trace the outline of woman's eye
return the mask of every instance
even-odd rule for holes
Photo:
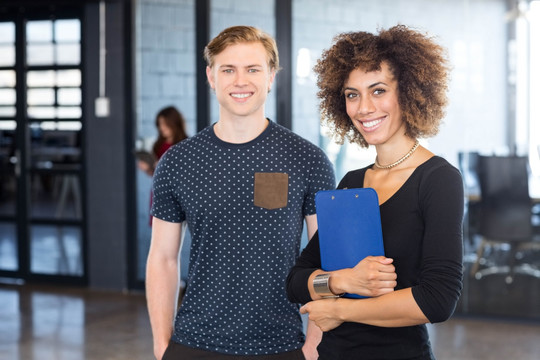
[[[375,95],[380,95],[384,93],[386,91],[383,89],[375,89],[374,92]]]
[[[346,99],[353,99],[357,97],[358,95],[355,93],[346,93],[345,95]]]

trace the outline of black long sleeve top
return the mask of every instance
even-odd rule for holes
[[[414,299],[430,323],[441,322],[449,318],[454,310],[462,288],[462,244],[463,188],[460,172],[443,158],[435,156],[419,166],[397,192],[380,206],[385,255],[394,260],[397,276],[397,289],[411,288]],[[425,325],[390,328],[380,327],[357,323],[344,323],[338,327],[325,333],[318,348],[320,359],[434,359]],[[312,272],[321,268],[318,233],[316,234],[304,249],[287,278],[287,291],[290,302],[305,303],[311,301],[308,286],[308,279]],[[363,188],[366,167],[346,174],[337,188]]]

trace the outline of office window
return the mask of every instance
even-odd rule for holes
[[[529,150],[531,167],[535,176],[540,179],[540,103],[537,101],[540,97],[540,83],[535,79],[540,79],[540,1],[531,1],[529,14],[530,34],[529,44],[530,50],[530,59],[529,63],[530,69],[530,92],[529,97],[530,109],[530,113],[528,117],[529,131]]]
[[[80,19],[63,19],[61,20],[44,20],[28,21],[26,25],[27,57],[26,61],[29,66],[51,67],[51,70],[39,70],[29,71],[27,75],[27,82],[28,90],[27,94],[28,114],[30,118],[43,119],[63,118],[74,119],[80,118],[82,114],[81,106],[80,69],[57,70],[53,67],[62,66],[78,66],[80,62]]]
[[[5,276],[27,279],[36,276],[47,276],[53,281],[84,281],[84,209],[82,189],[82,155],[83,121],[82,114],[83,100],[81,76],[81,22],[76,13],[69,10],[45,14],[30,7],[14,15],[9,12],[3,13],[5,18],[12,16],[12,21],[0,22],[0,247],[0,271]]]
[[[506,142],[505,47],[506,30],[505,13],[505,3],[501,1],[463,2],[445,1],[434,2],[427,0],[402,1],[388,0],[373,2],[351,1],[293,0],[293,61],[295,72],[293,83],[293,130],[323,147],[336,166],[338,179],[349,170],[362,167],[373,162],[375,155],[373,149],[364,150],[355,145],[337,146],[319,126],[320,116],[318,109],[316,78],[311,70],[323,50],[331,46],[333,36],[341,32],[358,31],[376,32],[378,28],[387,28],[400,23],[429,33],[448,49],[452,69],[449,97],[450,103],[440,134],[423,142],[432,150],[457,165],[457,153],[465,148],[486,151],[505,146]],[[485,138],[486,126],[491,131],[491,137]],[[418,16],[418,9],[422,9],[423,16]]]
[[[15,66],[15,23],[11,22],[0,22],[0,67],[9,66]]]

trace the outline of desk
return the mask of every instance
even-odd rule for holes
[[[31,148],[32,165],[37,168],[45,169],[65,163],[69,164],[80,163],[81,149],[78,147],[52,146],[35,146]]]
[[[465,195],[467,202],[472,203],[479,203],[481,200],[481,194],[479,193],[469,193]],[[538,194],[534,195],[536,196],[530,196],[532,204],[540,204],[540,195]]]

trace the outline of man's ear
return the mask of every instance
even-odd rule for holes
[[[206,72],[208,83],[209,83],[211,88],[214,89],[215,89],[215,84],[213,72],[211,67],[207,66],[206,68]]]
[[[271,70],[270,74],[269,75],[269,81],[268,92],[270,92],[276,75],[276,70]]]

